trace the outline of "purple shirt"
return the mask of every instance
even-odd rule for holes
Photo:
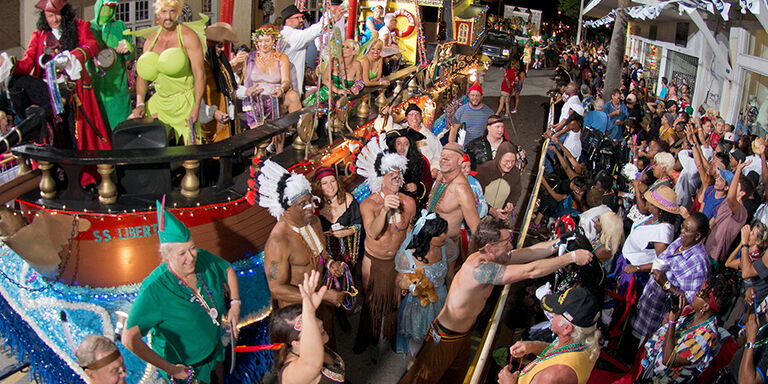
[[[666,261],[670,268],[665,274],[671,285],[683,291],[688,302],[692,303],[697,292],[706,281],[710,273],[710,262],[703,243],[701,242],[679,253],[682,239],[678,238],[669,245],[665,251],[657,257]],[[656,283],[655,279],[651,278],[640,297],[632,322],[632,327],[636,334],[643,336],[651,334],[657,330],[661,324],[665,315],[668,311],[666,300],[666,293],[660,285]]]

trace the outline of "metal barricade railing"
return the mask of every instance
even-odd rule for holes
[[[506,284],[495,306],[492,318],[487,325],[483,335],[482,342],[475,355],[463,382],[465,384],[477,384],[481,382],[496,335],[510,290],[510,284]],[[549,144],[550,140],[546,139],[542,145],[541,154],[539,158],[537,174],[521,226],[518,239],[517,248],[523,248],[528,229],[533,213],[544,173],[544,162]],[[553,124],[554,106],[550,101],[550,106],[547,121],[547,125]]]

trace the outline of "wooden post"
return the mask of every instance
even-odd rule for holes
[[[103,204],[114,204],[117,200],[117,188],[112,180],[111,176],[115,169],[113,164],[97,164],[97,170],[101,177],[101,181],[98,187],[99,201]]]
[[[18,175],[21,175],[27,173],[31,171],[31,169],[28,165],[25,157],[23,156],[13,156],[16,158],[18,166],[19,166],[18,171]]]
[[[49,162],[45,161],[39,161],[39,169],[41,170],[42,174],[39,186],[40,192],[40,196],[45,199],[53,199],[56,195],[57,191],[55,179],[52,176],[51,171],[53,164]]]
[[[200,187],[200,183],[199,179],[196,174],[198,168],[200,163],[198,160],[185,160],[182,164],[186,171],[186,172],[181,182],[181,194],[185,197],[190,198],[194,198],[199,195]]]

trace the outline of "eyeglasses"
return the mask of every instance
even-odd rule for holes
[[[498,241],[493,243],[495,245],[504,245],[505,243],[509,243],[510,245],[514,245],[513,238],[513,233],[512,231],[508,231],[509,237],[508,235],[508,239],[502,239]]]

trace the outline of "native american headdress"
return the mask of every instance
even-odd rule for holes
[[[381,190],[382,179],[385,174],[392,170],[397,169],[404,173],[406,169],[408,160],[403,156],[388,150],[386,140],[383,136],[378,136],[372,138],[357,156],[356,165],[357,173],[367,179],[370,189],[372,193],[379,193]]]
[[[286,171],[283,167],[271,160],[266,160],[261,168],[258,178],[259,188],[259,206],[267,208],[272,216],[278,219],[283,215],[284,211],[292,205],[300,198],[311,193],[311,185],[304,175]]]

